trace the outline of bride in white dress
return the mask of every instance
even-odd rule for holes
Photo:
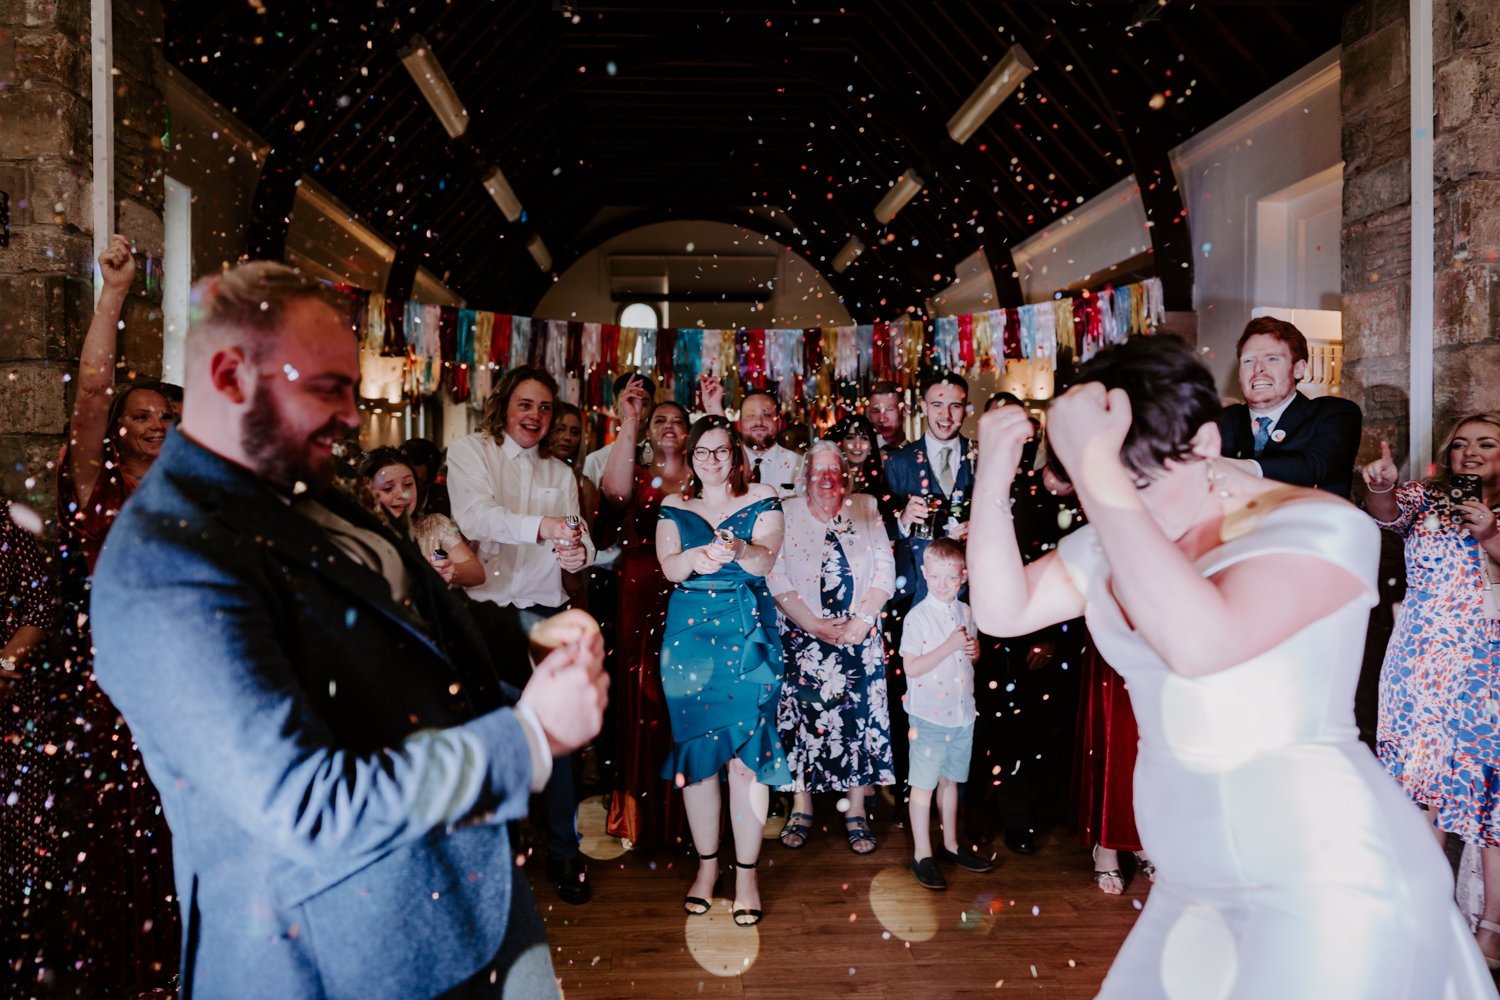
[[[987,634],[1011,637],[1083,615],[1103,657],[1126,679],[1140,732],[1134,803],[1141,837],[1159,872],[1149,900],[1106,977],[1100,996],[1109,999],[1430,1000],[1496,996],[1495,986],[1452,898],[1452,872],[1421,817],[1358,738],[1352,710],[1369,609],[1376,601],[1378,530],[1357,508],[1328,494],[1263,480],[1219,457],[1218,396],[1210,375],[1179,340],[1163,336],[1133,339],[1096,357],[1049,410],[1048,444],[1071,478],[1090,522],[1049,555],[1023,567],[1008,510],[1009,487],[1031,428],[1022,408],[1005,405],[984,415],[970,538],[971,603],[978,625]]]

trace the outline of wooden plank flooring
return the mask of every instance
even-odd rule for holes
[[[881,843],[874,853],[860,858],[848,850],[834,796],[819,797],[817,829],[805,849],[789,852],[774,839],[782,820],[769,821],[760,865],[765,917],[757,929],[735,927],[726,897],[706,916],[688,917],[680,907],[694,868],[686,851],[624,852],[618,841],[603,835],[603,806],[598,798],[588,799],[579,810],[594,891],[592,903],[576,907],[558,902],[538,863],[529,867],[567,1000],[614,1000],[618,998],[725,997],[783,1000],[830,996],[963,998],[1030,995],[1081,1000],[1093,997],[1150,886],[1137,878],[1122,897],[1106,897],[1093,886],[1088,852],[1075,844],[1072,832],[1059,826],[1042,838],[1036,855],[1016,856],[996,842],[996,870],[982,876],[944,868],[950,889],[936,893],[919,887],[906,868],[911,853],[905,830],[893,824],[888,801],[876,807],[873,828]]]

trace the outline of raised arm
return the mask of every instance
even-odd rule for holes
[[[633,496],[635,464],[641,418],[646,406],[644,385],[638,376],[632,376],[621,393],[618,405],[620,416],[620,430],[610,451],[601,482],[601,494],[611,506],[621,510],[629,504]]]
[[[1106,390],[1098,383],[1083,383],[1062,396],[1051,406],[1049,440],[1070,473],[1109,565],[1112,591],[1132,625],[1175,674],[1192,677],[1217,673],[1271,649],[1310,624],[1361,596],[1365,587],[1353,574],[1313,555],[1271,554],[1243,560],[1208,580],[1164,532],[1143,504],[1131,474],[1118,457],[1131,421],[1129,398],[1122,389]],[[1194,441],[1205,457],[1218,442],[1215,434]]]
[[[1021,460],[1023,448],[1033,429],[1023,407],[1003,404],[983,415],[979,427],[980,452],[984,457],[976,467],[974,501],[971,508],[970,538],[983,542],[969,547],[970,600],[978,629],[992,636],[1019,636],[1083,614],[1085,602],[1054,552],[1024,565],[1011,509],[1011,488]]]
[[[98,259],[103,287],[80,352],[80,363],[70,421],[68,450],[69,472],[77,495],[74,499],[82,502],[90,496],[103,470],[108,415],[111,404],[121,311],[134,278],[135,264],[128,240],[116,233]]]
[[[1398,520],[1401,512],[1396,497],[1396,487],[1399,480],[1399,472],[1395,463],[1389,441],[1380,441],[1380,458],[1366,465],[1361,471],[1366,488],[1363,507],[1375,520],[1387,525]]]

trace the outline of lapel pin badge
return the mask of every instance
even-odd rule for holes
[[[1278,429],[1273,431],[1270,437],[1271,441],[1279,443],[1285,440],[1286,436],[1286,432],[1282,429]]]

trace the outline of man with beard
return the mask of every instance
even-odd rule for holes
[[[777,435],[780,429],[779,409],[775,397],[764,389],[752,389],[745,394],[741,402],[738,427],[744,442],[748,477],[751,482],[762,482],[774,486],[783,498],[792,496],[795,491],[795,473],[800,458],[797,454],[777,443]]]
[[[183,927],[182,996],[266,995],[288,998],[558,995],[538,910],[514,863],[505,823],[525,815],[530,792],[544,787],[554,754],[567,754],[598,732],[605,698],[601,643],[582,629],[542,663],[520,695],[502,685],[472,620],[414,548],[384,532],[374,519],[331,489],[334,440],[360,426],[353,393],[359,377],[356,338],[317,284],[283,265],[257,261],[195,285],[182,423],[112,530],[97,568],[92,602],[99,679],[134,732],[171,829]]]
[[[891,381],[881,380],[874,383],[871,388],[867,414],[878,435],[878,447],[887,461],[893,453],[907,443],[903,419],[903,393],[900,387]]]

